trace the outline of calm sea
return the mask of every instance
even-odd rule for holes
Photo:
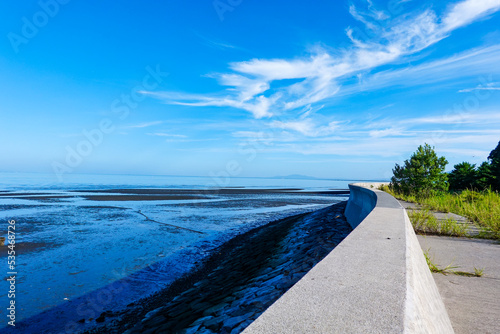
[[[360,182],[355,180],[315,179],[289,179],[265,178],[219,177],[179,176],[115,175],[91,174],[64,174],[61,181],[54,174],[32,173],[0,173],[0,190],[13,190],[68,189],[98,189],[121,188],[182,188],[199,189],[221,187],[271,188],[303,188],[309,190],[347,189],[350,182]]]

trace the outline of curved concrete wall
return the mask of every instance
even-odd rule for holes
[[[375,207],[377,202],[377,195],[372,191],[370,189],[359,186],[350,185],[350,197],[345,210],[345,215],[349,223],[353,229],[357,227],[368,215]],[[356,187],[354,192],[353,187]]]
[[[349,223],[356,228],[335,249],[269,308],[243,332],[247,334],[262,333],[454,333],[444,306],[406,212],[397,201],[387,193],[357,185],[350,185],[351,193],[346,213]]]

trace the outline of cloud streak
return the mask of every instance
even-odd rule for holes
[[[479,85],[474,88],[464,89],[459,90],[458,92],[461,93],[467,93],[480,90],[491,91],[500,91],[500,87],[499,83],[488,83],[485,85]],[[497,58],[497,60],[500,59],[500,58]]]
[[[438,117],[402,118],[394,118],[389,122],[383,119],[375,122],[368,120],[351,124],[347,122],[337,123],[328,136],[318,135],[317,128],[322,126],[315,124],[310,127],[301,123],[297,124],[293,123],[273,124],[274,128],[269,127],[262,131],[263,126],[258,127],[254,130],[236,132],[232,135],[244,141],[265,139],[266,146],[260,147],[261,152],[272,153],[297,153],[307,155],[367,156],[372,157],[376,156],[390,158],[401,157],[411,151],[417,146],[426,142],[437,147],[441,153],[449,153],[453,155],[469,155],[471,160],[477,157],[485,159],[489,152],[481,148],[495,146],[500,135],[500,114],[496,111]],[[308,136],[308,140],[304,142],[304,136]]]
[[[144,128],[149,127],[163,123],[163,121],[154,121],[152,122],[139,123],[139,124],[125,126],[124,128],[130,129],[135,128]]]
[[[454,30],[467,25],[499,10],[500,0],[466,0],[450,5],[440,16],[430,9],[416,14],[403,15],[390,21],[385,13],[375,9],[372,2],[368,1],[366,10],[360,10],[352,4],[349,11],[353,17],[375,33],[376,37],[369,40],[358,40],[353,37],[351,28],[347,28],[346,32],[352,43],[352,47],[332,53],[322,49],[318,49],[308,57],[297,59],[255,59],[229,64],[230,73],[214,75],[221,86],[227,87],[225,91],[214,94],[202,95],[168,92],[159,93],[142,92],[160,99],[169,104],[185,105],[202,107],[207,106],[232,107],[250,112],[256,119],[272,117],[328,99],[340,93],[346,81],[361,73],[369,73],[381,66],[393,63],[421,51],[445,38]],[[276,127],[293,129],[299,132],[310,133],[306,123],[299,124],[275,122]],[[293,79],[292,83],[282,82]]]
[[[310,137],[327,136],[333,134],[339,127],[339,122],[333,121],[325,126],[316,124],[312,119],[308,118],[306,119],[290,121],[274,121],[269,124],[270,128],[274,128],[286,130],[291,130],[299,133],[305,136]]]
[[[147,135],[156,136],[166,137],[181,138],[187,138],[187,136],[185,135],[174,134],[164,133],[147,133]]]

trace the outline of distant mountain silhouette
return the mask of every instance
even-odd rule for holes
[[[317,179],[319,178],[304,175],[296,174],[290,174],[292,175],[282,176],[276,176],[272,178],[281,179]]]

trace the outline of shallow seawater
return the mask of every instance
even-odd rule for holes
[[[0,220],[4,222],[13,218],[16,222],[16,302],[17,308],[16,321],[20,321],[66,303],[71,306],[71,301],[126,277],[133,277],[138,283],[125,298],[116,298],[109,307],[119,307],[162,288],[187,271],[214,248],[230,237],[273,220],[298,213],[316,210],[346,199],[345,195],[315,193],[259,191],[202,192],[196,191],[196,199],[184,190],[171,189],[158,200],[153,196],[143,194],[132,199],[133,194],[113,193],[109,185],[107,192],[92,191],[87,188],[74,191],[70,189],[60,190],[43,188],[37,189],[27,187],[21,190],[0,193]],[[0,292],[0,305],[8,305],[7,289]],[[7,321],[5,308],[0,308],[0,326],[5,326]],[[7,274],[7,260],[1,264]],[[1,229],[1,236],[6,237],[6,229]],[[7,252],[4,245],[2,252],[4,258]]]

